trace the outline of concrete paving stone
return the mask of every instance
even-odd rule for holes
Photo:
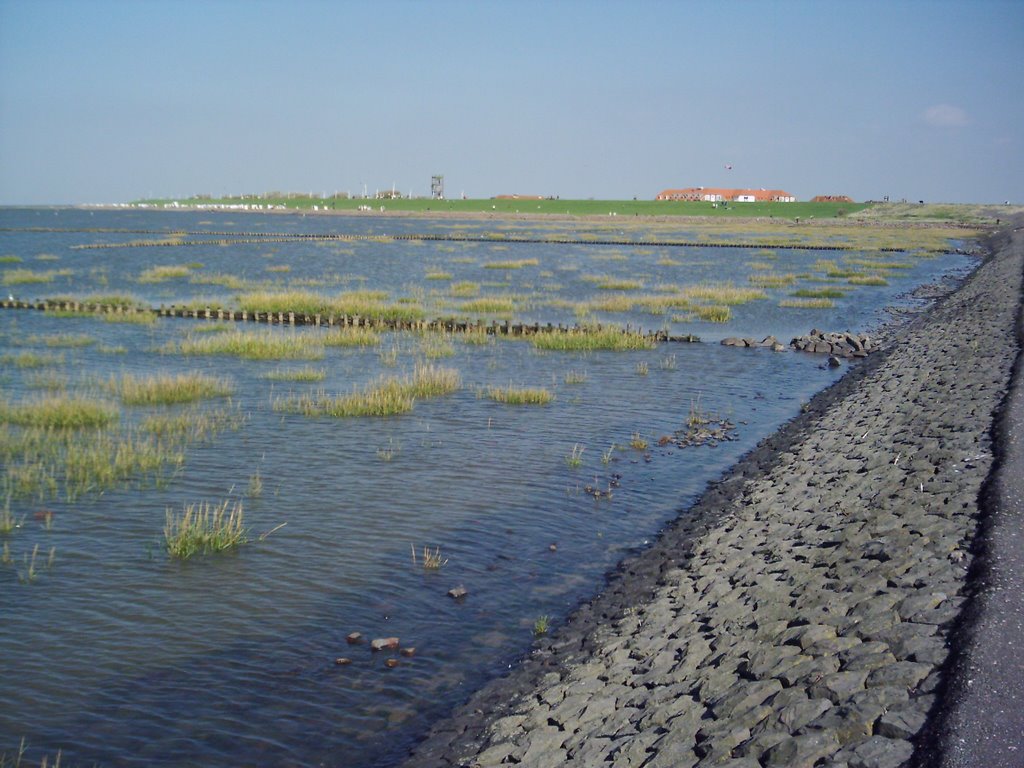
[[[934,667],[943,664],[949,655],[949,648],[945,638],[938,635],[917,635],[912,637],[901,638],[893,642],[892,647],[894,656],[900,660],[919,662],[930,664]]]
[[[570,734],[550,726],[544,726],[533,729],[518,740],[516,744],[524,749],[520,762],[526,765],[538,768],[553,768],[564,765],[566,756],[562,746]]]
[[[762,704],[782,690],[782,683],[775,679],[754,681],[739,680],[719,697],[711,702],[711,709],[716,719],[726,719],[731,717],[736,713]]]
[[[616,701],[614,697],[608,696],[593,696],[579,716],[577,723],[577,729],[583,725],[594,720],[603,720],[611,716],[616,711]]]
[[[886,592],[867,595],[861,600],[855,603],[850,611],[850,615],[866,618],[890,613],[894,607],[900,602],[901,597],[898,593],[892,592]]]
[[[892,687],[914,689],[934,670],[931,664],[907,661],[899,661],[894,664],[876,669],[869,673],[866,682],[866,687]]]
[[[618,738],[628,734],[634,734],[639,730],[636,721],[644,714],[643,710],[633,707],[624,707],[620,706],[602,722],[592,727],[592,735],[610,738]]]
[[[864,742],[853,747],[846,759],[849,768],[899,768],[907,763],[913,755],[913,746],[909,741],[898,740],[876,735]]]
[[[897,605],[897,613],[903,621],[916,621],[915,617],[919,614],[930,612],[947,600],[948,594],[932,591],[908,596]]]
[[[773,747],[791,737],[790,732],[766,726],[763,721],[758,727],[757,732],[752,731],[752,737],[736,749],[735,753],[741,756],[759,760]]]
[[[819,761],[835,753],[840,749],[840,745],[834,733],[827,731],[817,731],[788,738],[769,749],[761,759],[764,768],[811,768]]]
[[[694,742],[693,738],[685,739],[679,739],[671,732],[666,734],[654,744],[647,760],[643,764],[643,768],[692,768],[698,764],[699,758],[694,751]]]
[[[862,640],[884,640],[896,625],[900,624],[898,616],[895,611],[892,610],[866,617],[852,627],[851,632]]]
[[[471,759],[471,764],[483,768],[489,768],[492,766],[498,766],[505,763],[506,759],[515,755],[517,749],[515,745],[509,742],[503,742],[490,747],[486,749]]]
[[[937,626],[944,627],[959,618],[966,598],[959,596],[948,598],[942,605],[930,611],[924,611],[914,616],[914,622],[933,624]]]
[[[651,730],[640,731],[635,738],[621,740],[609,753],[610,763],[617,768],[632,768],[644,765],[656,753],[655,743],[662,738],[662,734]]]
[[[813,697],[829,698],[833,703],[839,704],[847,700],[855,693],[865,687],[865,682],[868,677],[868,673],[864,671],[843,671],[825,675],[809,686],[808,693]]]
[[[570,686],[560,683],[538,691],[538,696],[539,700],[550,706],[555,706],[566,698],[570,691]]]
[[[896,663],[897,659],[895,655],[887,650],[885,651],[860,655],[852,658],[842,664],[842,671],[872,671],[880,668],[884,668]],[[887,645],[881,642],[880,645]]]
[[[839,661],[837,656],[823,656],[821,657],[804,657],[805,659],[784,669],[775,676],[787,687],[802,684],[811,684],[839,671]]]
[[[860,638],[853,636],[847,636],[845,637],[835,637],[818,642],[806,649],[807,653],[812,656],[829,655],[838,655],[863,644]]]
[[[760,768],[760,763],[752,758],[739,757],[727,759],[723,761],[711,760],[703,760],[697,764],[697,768],[709,768],[713,766],[716,768]]]
[[[799,701],[795,701],[775,711],[774,717],[768,722],[790,733],[794,733],[810,722],[818,718],[833,707],[833,703],[828,698],[806,698]]]
[[[718,669],[707,669],[702,680],[697,687],[700,699],[704,701],[711,701],[721,695],[733,685],[739,679],[736,674]]]
[[[781,661],[800,655],[800,647],[793,645],[766,645],[762,644],[748,652],[746,661],[740,670],[746,675],[755,679],[763,679],[775,676],[770,673],[778,666]]]
[[[703,760],[720,760],[731,756],[734,749],[751,737],[749,729],[716,722],[708,725],[698,731],[694,751]]]
[[[568,763],[582,766],[597,765],[609,762],[611,751],[617,746],[613,739],[606,737],[589,736],[583,737],[578,733],[575,738],[568,740],[565,746],[566,759]]]
[[[524,715],[510,715],[493,721],[489,726],[488,731],[494,742],[507,740],[522,733],[523,725],[527,719]]]
[[[754,629],[754,639],[761,642],[768,642],[777,643],[778,639],[788,628],[788,620],[774,619],[769,616],[764,622],[756,618]]]
[[[926,713],[911,709],[886,712],[879,718],[876,728],[878,735],[895,739],[912,740],[923,727],[927,719]]]

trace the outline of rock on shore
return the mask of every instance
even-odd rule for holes
[[[952,627],[961,613],[978,515],[979,491],[993,463],[989,433],[1017,352],[1012,331],[1021,294],[1022,249],[1007,249],[988,259],[960,289],[906,327],[890,347],[870,357],[809,404],[806,412],[760,445],[642,554],[624,562],[601,595],[582,607],[508,677],[485,687],[413,751],[409,767],[599,765],[690,768],[694,766],[895,768],[913,760],[915,739],[939,705]]]

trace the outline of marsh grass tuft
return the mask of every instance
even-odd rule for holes
[[[817,309],[825,309],[834,307],[834,301],[829,298],[793,298],[789,299],[784,299],[779,302],[779,307],[784,308]]]
[[[327,331],[323,336],[322,341],[324,345],[335,347],[368,347],[380,344],[380,335],[372,329],[356,327],[335,327]]]
[[[276,412],[299,413],[308,416],[357,417],[387,417],[404,414],[411,411],[416,400],[447,395],[461,388],[461,378],[457,370],[437,367],[433,365],[418,364],[411,375],[401,378],[382,378],[368,385],[361,391],[339,396],[331,396],[322,391],[312,394],[294,395],[274,401],[273,407]]]
[[[323,381],[326,377],[326,370],[322,368],[315,368],[311,366],[300,367],[302,368],[279,369],[263,374],[263,378],[273,381],[307,382]]]
[[[870,286],[884,286],[888,285],[888,280],[881,275],[875,274],[855,274],[848,277],[848,283],[853,285]]]
[[[525,258],[527,259],[509,260],[487,262],[482,265],[486,269],[504,269],[506,270],[521,269],[528,266],[538,266],[540,261],[536,258]]]
[[[570,453],[566,457],[566,463],[571,468],[577,468],[581,467],[583,462],[582,457],[585,449],[578,443],[575,443]]]
[[[535,620],[533,628],[533,633],[535,637],[540,637],[548,633],[550,624],[550,618],[546,615],[542,615]]]
[[[7,366],[13,366],[20,369],[29,369],[61,364],[65,361],[63,355],[41,354],[27,351],[21,353],[0,355],[0,365]]]
[[[501,388],[497,387],[490,387],[487,394],[490,399],[500,403],[512,405],[546,405],[554,399],[554,395],[547,389],[542,387],[533,388],[523,387],[513,387],[510,383],[508,387]]]
[[[426,570],[438,570],[448,562],[448,558],[443,558],[439,546],[432,550],[425,545],[422,549],[422,556],[418,563],[415,546],[410,544],[413,566],[421,565]]]
[[[656,346],[656,341],[639,333],[625,331],[615,327],[605,327],[600,329],[556,331],[535,334],[529,338],[535,348],[552,351],[579,351],[610,350],[617,351],[651,349]]]
[[[59,430],[96,428],[110,425],[118,421],[119,413],[113,406],[106,402],[78,396],[58,393],[39,398],[26,400],[13,404],[0,400],[0,422],[25,427],[34,427]]]
[[[172,279],[189,277],[191,273],[190,267],[183,265],[164,265],[151,267],[146,269],[139,275],[138,282],[143,283],[157,283]]]
[[[201,338],[186,338],[179,343],[171,342],[163,347],[160,351],[171,354],[178,353],[185,355],[229,355],[251,360],[292,359],[315,360],[324,358],[324,349],[322,341],[310,334],[285,334],[268,331],[248,331],[235,330]]]
[[[200,400],[230,395],[234,389],[232,383],[224,378],[219,378],[196,372],[188,372],[176,374],[161,374],[145,377],[138,377],[127,373],[118,378],[111,377],[107,384],[107,389],[122,400],[125,405],[167,405],[196,402]]]
[[[243,503],[226,500],[217,505],[206,502],[186,505],[182,512],[177,513],[167,510],[164,531],[165,547],[171,557],[183,560],[194,555],[224,551],[240,546],[248,541],[248,533],[244,526]]]
[[[262,496],[264,485],[262,477],[258,470],[250,476],[246,491],[246,495],[251,498]]]

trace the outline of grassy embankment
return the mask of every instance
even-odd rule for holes
[[[356,211],[362,206],[368,206],[377,212],[383,206],[385,212],[499,214],[538,214],[582,216],[702,216],[721,218],[739,217],[832,218],[845,216],[869,207],[869,203],[817,203],[805,202],[783,203],[732,203],[715,207],[709,202],[639,200],[496,199],[436,200],[423,198],[384,200],[355,198],[349,199],[327,199],[316,197],[270,197],[242,196],[204,199],[146,199],[135,203],[161,206],[177,202],[180,206],[223,205],[242,205],[283,206],[288,209],[312,211],[314,206],[321,210]]]

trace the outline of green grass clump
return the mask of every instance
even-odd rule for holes
[[[888,280],[881,275],[873,274],[857,274],[849,277],[847,282],[853,285],[872,286],[884,286],[888,285]]]
[[[189,266],[179,265],[164,265],[151,267],[146,269],[138,276],[138,283],[157,283],[172,279],[188,277],[191,272]]]
[[[479,283],[467,281],[461,281],[449,285],[449,295],[456,298],[471,298],[478,295],[481,287]]]
[[[210,285],[216,285],[221,286],[230,290],[244,290],[249,287],[249,283],[235,275],[229,274],[219,274],[212,273],[208,274],[191,274],[189,284]]]
[[[551,402],[555,396],[547,389],[542,387],[533,388],[523,387],[514,387],[510,385],[504,388],[490,387],[487,394],[490,399],[500,403],[512,405],[545,405]]]
[[[4,255],[0,257],[0,263],[20,263],[24,260],[20,256],[14,255]]]
[[[818,298],[802,298],[784,299],[779,302],[779,306],[783,308],[825,309],[834,307],[834,302],[831,298],[823,297]]]
[[[709,322],[724,323],[729,321],[731,317],[731,307],[724,305],[693,305],[690,310],[691,314],[700,320]]]
[[[166,444],[187,444],[209,440],[226,429],[237,430],[243,423],[245,419],[236,408],[221,408],[208,410],[197,410],[193,409],[182,412],[154,414],[143,419],[139,426],[140,432],[154,436]]]
[[[641,334],[627,331],[614,327],[608,327],[599,329],[590,329],[544,332],[532,335],[529,339],[536,349],[554,351],[581,351],[610,350],[617,351],[651,349],[657,345],[655,341]]]
[[[597,288],[601,290],[620,290],[624,291],[641,289],[643,285],[642,281],[631,279],[607,277],[600,277],[589,281],[594,283]]]
[[[403,378],[389,377],[379,379],[359,391],[347,395],[331,396],[322,391],[312,394],[294,395],[275,401],[273,406],[275,411],[298,413],[309,416],[329,416],[341,418],[356,417],[389,417],[411,412],[416,400],[447,395],[461,388],[461,378],[457,370],[442,368],[431,365],[417,365],[412,375]]]
[[[529,258],[525,259],[492,261],[484,263],[483,267],[487,269],[503,269],[507,270],[516,269],[521,269],[528,266],[535,266],[539,265],[539,260],[535,258]]]
[[[310,366],[287,369],[279,369],[266,373],[263,377],[269,380],[274,381],[309,382],[321,381],[326,378],[326,371],[322,368],[314,368]]]
[[[687,287],[682,290],[682,295],[689,299],[698,299],[726,305],[739,305],[755,300],[767,298],[767,294],[759,288],[736,287],[729,283],[721,284],[705,284]]]
[[[123,374],[119,379],[111,377],[107,385],[108,390],[117,396],[127,405],[165,405],[195,402],[199,400],[230,395],[233,391],[233,386],[228,380],[194,372],[175,374],[161,374],[144,377],[138,377],[131,374]]]
[[[453,276],[451,273],[440,270],[431,270],[426,273],[425,278],[427,280],[441,281],[452,280]]]
[[[240,546],[248,541],[248,534],[244,524],[243,506],[240,501],[232,502],[226,500],[216,506],[206,502],[186,505],[182,512],[176,514],[167,509],[164,531],[165,547],[171,557],[184,560],[197,554],[220,552]]]
[[[328,330],[323,336],[322,341],[324,345],[336,347],[366,347],[380,345],[380,335],[372,329],[356,327],[335,327]]]
[[[331,297],[318,293],[302,291],[270,292],[253,292],[242,295],[238,299],[241,310],[257,312],[293,312],[316,315],[358,316],[373,320],[410,322],[424,318],[423,310],[414,302],[387,302],[388,292],[372,290],[346,291]]]
[[[5,270],[0,277],[0,282],[9,285],[47,283],[51,282],[58,277],[66,277],[72,275],[73,271],[69,269],[50,270],[38,271],[22,268]]]
[[[794,274],[773,274],[750,275],[748,279],[751,284],[763,288],[772,288],[788,286],[794,284],[798,277]]]
[[[846,289],[829,287],[817,289],[799,289],[791,293],[791,296],[799,298],[806,298],[810,299],[817,298],[843,298],[846,294]]]
[[[585,314],[592,312],[630,312],[638,302],[642,302],[640,297],[632,296],[621,294],[603,296],[588,302],[579,308]]]
[[[88,346],[95,343],[95,339],[87,335],[81,334],[56,334],[58,335],[34,336],[28,337],[27,342],[30,344],[41,344],[51,348],[78,348]]]
[[[418,352],[428,359],[436,359],[454,356],[455,352],[455,347],[450,334],[441,334],[428,332],[421,337]]]
[[[515,301],[510,297],[491,296],[473,299],[462,303],[457,307],[461,311],[467,313],[497,314],[506,315],[511,315],[515,309]]]
[[[60,430],[69,429],[83,429],[104,427],[117,422],[120,418],[116,408],[106,402],[73,395],[55,394],[13,404],[0,400],[0,422],[25,427],[35,427]]]
[[[32,352],[23,352],[21,353],[0,355],[0,365],[7,366],[13,366],[20,369],[29,369],[61,364],[65,361],[62,355],[49,355]]]
[[[166,353],[179,353],[185,355],[229,355],[251,360],[293,359],[298,360],[311,360],[322,359],[324,355],[323,341],[309,334],[295,334],[289,335],[268,331],[248,331],[234,330],[200,338],[187,338],[179,343],[171,342],[161,349]]]

